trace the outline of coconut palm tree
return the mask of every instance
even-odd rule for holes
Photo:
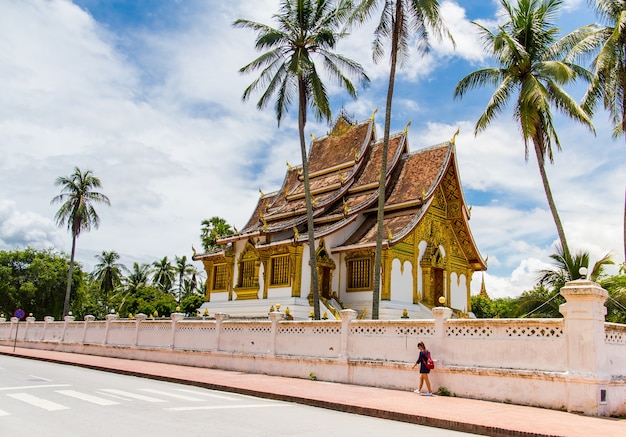
[[[172,289],[175,279],[176,269],[170,262],[167,256],[161,259],[160,261],[156,261],[152,263],[153,270],[152,271],[152,282],[159,288],[164,292],[169,293]]]
[[[234,26],[254,30],[257,34],[255,46],[258,51],[268,50],[250,63],[240,69],[242,74],[260,70],[262,74],[244,90],[243,101],[248,100],[253,92],[260,91],[261,96],[256,105],[262,110],[275,95],[275,110],[279,126],[293,99],[297,96],[298,106],[298,126],[306,203],[314,313],[316,319],[320,318],[318,281],[317,274],[312,203],[310,189],[306,146],[304,132],[307,119],[307,111],[310,107],[318,119],[331,120],[331,111],[327,91],[318,70],[317,57],[333,80],[346,89],[351,96],[356,97],[357,91],[350,78],[354,77],[363,83],[369,81],[361,65],[332,51],[339,40],[347,35],[341,28],[351,11],[352,5],[351,0],[339,0],[335,3],[329,0],[281,0],[279,13],[273,15],[279,24],[276,28],[263,24],[241,19],[234,22]]]
[[[479,29],[486,47],[499,63],[497,67],[481,69],[466,75],[456,86],[455,97],[461,97],[471,89],[487,86],[496,86],[495,91],[475,126],[475,135],[484,130],[504,109],[509,102],[514,99],[513,118],[518,122],[524,141],[526,161],[528,160],[529,144],[533,145],[544,189],[555,224],[563,252],[570,254],[563,228],[551,190],[545,167],[546,158],[553,163],[553,144],[559,151],[561,147],[553,122],[551,109],[552,105],[570,118],[594,130],[589,116],[583,109],[561,86],[580,78],[589,79],[590,75],[588,71],[576,64],[563,61],[568,51],[585,36],[586,32],[575,31],[557,40],[558,31],[553,22],[563,0],[519,0],[516,5],[507,0],[499,0],[509,20],[492,31],[479,23],[474,23]]]
[[[68,177],[58,177],[55,181],[55,185],[61,186],[61,193],[51,200],[51,204],[60,203],[61,206],[55,215],[56,224],[60,227],[66,225],[72,236],[72,244],[66,291],[63,310],[63,316],[68,314],[76,245],[76,241],[81,232],[90,230],[99,227],[100,219],[94,207],[95,203],[111,204],[107,196],[94,190],[101,187],[101,180],[94,176],[91,170],[83,172],[76,166],[74,172]]]
[[[177,300],[179,304],[183,296],[183,292],[185,288],[185,280],[189,277],[196,281],[195,277],[196,277],[197,272],[195,268],[192,264],[188,263],[186,255],[181,256],[180,259],[177,255],[175,258],[175,265],[174,270],[178,277],[178,295]]]
[[[597,50],[597,54],[592,62],[594,74],[588,90],[583,100],[583,107],[592,114],[598,101],[602,100],[605,109],[609,111],[613,124],[613,138],[624,136],[626,141],[626,1],[604,0],[589,1],[595,4],[595,9],[599,18],[607,25],[596,27],[581,44],[583,50],[590,52]],[[624,242],[624,254],[626,258],[626,193],[625,191],[624,222],[623,236]]]
[[[568,282],[582,278],[581,268],[588,269],[590,262],[590,254],[586,251],[580,251],[574,254],[566,253],[560,245],[557,245],[555,253],[549,256],[553,261],[554,268],[541,270],[539,280],[539,285],[548,286],[558,292]],[[604,272],[605,266],[614,264],[611,253],[607,253],[602,258],[595,262],[591,271],[587,272],[586,276],[590,281],[598,282]]]
[[[590,254],[585,251],[580,251],[574,254],[566,254],[561,246],[557,244],[555,253],[549,256],[553,261],[553,268],[539,271],[538,283],[533,290],[524,292],[518,300],[518,312],[525,317],[529,315],[536,317],[562,317],[558,306],[566,301],[559,292],[569,281],[580,279],[583,275],[581,268],[589,269],[590,261]],[[605,266],[613,263],[610,252],[596,262],[590,272],[589,271],[584,275],[592,281],[597,282],[603,277]]]
[[[365,0],[360,2],[355,9],[352,18],[362,22],[371,16],[378,5],[382,3],[382,11],[380,20],[375,32],[375,37],[373,47],[373,58],[376,63],[381,59],[384,53],[383,45],[387,40],[391,43],[390,58],[390,67],[386,102],[383,147],[379,183],[376,248],[375,253],[372,315],[372,319],[378,319],[379,309],[381,274],[382,246],[384,227],[384,212],[386,180],[392,104],[396,71],[408,58],[409,39],[415,36],[418,50],[422,54],[428,53],[430,49],[430,42],[432,37],[441,40],[444,36],[454,43],[453,39],[442,19],[439,10],[439,0],[397,0],[393,1]]]
[[[105,313],[108,313],[108,295],[121,285],[124,278],[124,272],[128,272],[128,270],[123,264],[116,262],[120,259],[120,255],[114,251],[102,251],[101,255],[95,255],[99,263],[95,265],[92,273],[92,277],[99,285],[100,290],[104,295],[104,305]]]

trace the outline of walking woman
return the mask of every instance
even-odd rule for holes
[[[413,391],[418,394],[422,394],[426,396],[432,396],[432,393],[428,374],[429,376],[430,369],[426,366],[430,353],[425,347],[425,345],[422,341],[418,343],[419,354],[418,358],[416,362],[413,366],[414,369],[418,363],[420,366],[420,379],[419,388]],[[421,392],[424,382],[426,383],[427,392]]]

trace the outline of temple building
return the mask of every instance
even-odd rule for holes
[[[379,319],[432,318],[431,307],[439,305],[440,300],[460,314],[470,312],[470,284],[474,271],[486,271],[486,265],[475,244],[469,226],[469,214],[461,187],[453,137],[450,141],[413,152],[409,150],[407,129],[391,136],[389,140],[379,313]],[[376,243],[378,191],[383,144],[376,136],[374,117],[358,124],[342,113],[338,118],[329,135],[311,140],[308,165],[314,218],[315,246],[321,313],[329,318],[337,318],[341,308],[352,308],[363,318],[371,318],[373,291],[373,268]],[[261,196],[247,224],[234,235],[218,239],[219,250],[193,256],[202,262],[207,274],[206,301],[200,309],[201,314],[227,313],[233,316],[267,316],[270,307],[281,308],[297,320],[310,317],[313,302],[310,271],[305,194],[301,167],[288,165],[280,190]]]

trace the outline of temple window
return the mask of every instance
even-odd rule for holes
[[[271,257],[271,261],[270,286],[290,286],[290,264],[289,255],[288,254],[284,255],[275,256]]]
[[[347,274],[347,289],[350,291],[363,290],[367,290],[371,289],[371,257],[363,257],[346,260]]]
[[[243,288],[255,286],[255,259],[248,259],[240,262],[239,273],[239,287],[243,287]]]
[[[227,264],[218,264],[213,266],[213,285],[212,290],[227,290]]]

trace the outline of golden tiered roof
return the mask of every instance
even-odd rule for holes
[[[309,174],[316,238],[320,238],[357,220],[361,225],[345,241],[332,248],[333,251],[351,251],[375,246],[379,175],[381,164],[383,140],[376,140],[374,118],[355,124],[341,114],[329,135],[312,139],[309,156]],[[472,268],[483,271],[486,267],[472,238],[468,223],[469,219],[458,176],[453,140],[409,154],[407,129],[400,133],[391,136],[389,142],[384,225],[386,244],[391,246],[414,230],[432,203],[437,201],[446,203],[451,225],[461,248]],[[288,166],[281,188],[275,192],[261,195],[252,215],[239,234],[217,240],[222,243],[265,234],[273,244],[292,242],[296,233],[299,241],[307,241],[306,210],[302,166]],[[436,199],[438,194],[444,199]]]

